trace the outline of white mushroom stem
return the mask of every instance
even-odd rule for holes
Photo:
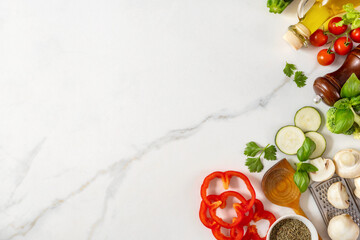
[[[331,239],[334,240],[357,240],[359,235],[359,228],[356,223],[352,220],[351,216],[350,216],[346,214],[341,214],[343,215],[336,216],[331,219],[328,226],[328,233]]]
[[[350,149],[346,149],[341,151],[340,151],[335,155],[334,160],[336,167],[336,172],[340,177],[347,178],[355,178],[360,177],[360,152],[356,150]]]
[[[325,159],[320,157],[313,160],[308,161],[313,165],[318,168],[318,171],[313,173],[312,172],[309,174],[311,179],[314,181],[319,182],[325,181],[329,179],[334,175],[335,171],[335,166],[334,162],[330,159]]]
[[[327,194],[328,201],[336,208],[341,209],[347,209],[349,206],[349,197],[344,186],[343,186],[341,182],[335,182],[337,183],[333,183],[329,188]]]
[[[356,188],[354,192],[354,193],[358,199],[359,197],[360,199],[360,177],[359,177],[355,179],[354,180],[355,186]]]

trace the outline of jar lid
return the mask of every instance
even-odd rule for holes
[[[288,30],[286,34],[282,37],[296,50],[300,49],[304,44],[303,39],[300,38],[294,31],[290,30]]]

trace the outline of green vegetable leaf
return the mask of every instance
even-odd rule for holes
[[[349,3],[344,5],[343,8],[344,9],[346,13],[343,16],[341,21],[336,24],[336,26],[341,26],[345,24],[349,25],[350,23],[351,25],[351,29],[355,29],[359,27],[360,27],[360,12],[355,9],[353,4]]]
[[[294,82],[296,83],[299,88],[304,87],[306,84],[306,80],[308,79],[307,75],[306,77],[302,71],[296,71],[295,74],[294,78]]]
[[[286,62],[286,65],[284,69],[283,70],[284,74],[289,77],[290,77],[295,73],[293,72],[297,69],[295,65],[293,64],[289,64],[291,63]]]
[[[298,149],[297,154],[298,159],[301,161],[305,161],[309,159],[310,155],[314,152],[316,148],[316,144],[308,137],[306,137],[304,141],[302,146]]]
[[[252,172],[261,172],[261,171],[263,168],[264,167],[260,159],[260,157],[255,157],[257,158],[247,158],[246,161],[245,165],[248,166],[249,171]]]
[[[296,171],[293,178],[295,183],[299,189],[301,193],[305,192],[307,189],[310,182],[310,180],[309,176],[307,172],[302,170],[297,170],[299,171]]]
[[[256,156],[257,153],[263,149],[264,148],[259,147],[256,143],[252,141],[253,142],[250,142],[246,144],[246,149],[245,147],[244,153],[246,156],[250,156],[252,157]]]
[[[335,113],[334,129],[334,133],[343,133],[347,131],[351,128],[354,123],[354,114],[351,109],[337,109]]]
[[[318,170],[318,168],[313,165],[309,163],[297,163],[297,169],[300,170],[305,171],[309,173],[310,172],[317,172]]]
[[[343,86],[340,93],[341,97],[346,98],[351,98],[360,95],[360,81],[354,73],[353,73]]]
[[[360,104],[360,94],[359,96],[351,98],[350,101],[350,103],[353,107],[354,105],[354,111],[356,107],[357,109]]]
[[[269,145],[271,146],[266,147],[264,151],[265,155],[264,153],[264,158],[268,160],[274,160],[278,159],[276,157],[276,153],[277,151],[274,145]]]
[[[269,8],[269,12],[278,14],[282,13],[285,9],[293,0],[268,0],[267,3],[267,7]]]
[[[349,109],[351,105],[350,102],[351,101],[347,98],[342,98],[344,99],[341,99],[336,102],[335,101],[334,107],[338,109]]]

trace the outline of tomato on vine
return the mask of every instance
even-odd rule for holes
[[[360,28],[355,28],[357,29],[353,29],[350,33],[350,36],[353,41],[357,43],[359,43],[360,41]]]
[[[335,59],[335,53],[329,49],[323,49],[318,53],[317,58],[318,62],[320,65],[327,66],[333,63]]]
[[[317,29],[310,37],[310,43],[314,46],[318,47],[322,46],[326,44],[328,40],[328,37],[325,33],[324,35],[324,31],[320,29]]]
[[[342,19],[341,17],[335,17],[331,19],[328,25],[329,32],[333,34],[338,35],[342,34],[347,30],[348,26],[344,24],[345,25],[340,26],[336,26],[337,23],[343,20]]]
[[[347,37],[341,37],[337,39],[334,44],[334,48],[335,52],[339,54],[340,55],[345,55],[349,53],[352,49],[353,47],[353,43],[351,39]]]

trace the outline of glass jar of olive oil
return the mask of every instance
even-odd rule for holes
[[[296,50],[307,44],[307,40],[313,32],[314,32],[326,22],[330,18],[334,16],[343,12],[343,5],[350,3],[352,3],[355,7],[360,6],[360,0],[316,0],[312,7],[308,11],[303,17],[301,12],[302,12],[308,0],[301,0],[298,10],[299,23],[290,26],[288,32],[284,35],[284,39],[290,43]]]

